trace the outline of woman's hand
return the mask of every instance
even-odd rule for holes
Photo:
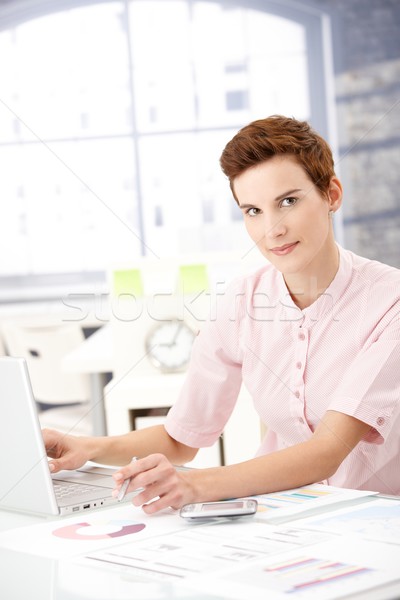
[[[132,502],[135,506],[141,506],[146,514],[152,514],[168,507],[177,509],[190,502],[194,501],[195,492],[190,480],[190,471],[179,473],[163,454],[151,454],[119,469],[113,476],[116,482],[116,488],[113,492],[113,496],[117,496],[122,484],[126,479],[131,478],[127,493],[143,488],[137,495],[133,497]]]
[[[47,454],[52,459],[49,463],[49,468],[52,473],[56,473],[64,469],[72,470],[80,467],[87,462],[91,458],[89,452],[89,438],[71,436],[52,429],[43,429],[42,433]]]

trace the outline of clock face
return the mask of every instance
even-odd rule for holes
[[[175,319],[170,320],[159,324],[150,331],[146,339],[146,349],[149,357],[152,363],[163,372],[178,372],[184,370],[187,366],[190,360],[191,350],[195,335],[191,328],[185,322]]]

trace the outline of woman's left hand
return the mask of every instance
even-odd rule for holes
[[[145,513],[152,514],[168,507],[178,509],[185,504],[194,501],[194,489],[187,476],[189,472],[179,472],[163,454],[151,454],[127,465],[118,470],[113,476],[116,482],[116,488],[113,493],[115,497],[125,479],[131,478],[127,493],[143,488],[138,494],[133,497],[132,502],[135,506],[142,506]]]

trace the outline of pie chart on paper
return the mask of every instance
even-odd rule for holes
[[[129,520],[111,520],[107,521],[96,521],[91,523],[85,522],[72,524],[58,528],[52,532],[54,536],[66,539],[81,540],[94,540],[116,538],[125,536],[140,532],[145,528],[145,524],[136,522]]]

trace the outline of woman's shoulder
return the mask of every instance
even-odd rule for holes
[[[374,286],[386,286],[400,286],[400,269],[376,260],[360,256],[348,250],[344,250],[346,257],[350,260],[353,271],[353,275],[358,277]]]
[[[352,265],[352,271],[351,282],[346,293],[347,297],[351,299],[356,311],[363,315],[363,318],[368,322],[380,323],[381,327],[394,319],[397,320],[400,314],[400,270],[394,267],[378,261],[359,256],[353,253],[348,253],[348,257],[351,261]]]

